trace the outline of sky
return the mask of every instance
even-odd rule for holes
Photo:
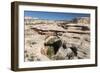
[[[50,12],[36,11],[24,11],[24,17],[28,16],[29,17],[37,18],[38,19],[42,19],[55,20],[72,20],[73,18],[80,17],[90,17],[90,14],[78,13],[71,13],[57,12]]]

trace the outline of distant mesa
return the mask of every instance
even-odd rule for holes
[[[64,23],[68,24],[69,23],[82,24],[83,25],[88,24],[89,26],[90,22],[90,17],[77,17],[70,20],[51,20],[45,19],[41,19],[37,17],[25,16],[24,19],[25,19],[25,23],[29,24],[27,23],[31,24],[40,23],[55,23],[55,22],[59,24],[60,23]]]
[[[73,19],[72,22],[82,24],[90,24],[90,17],[77,17]]]
[[[26,16],[25,15],[24,19],[40,19],[36,17]]]
[[[32,19],[32,17],[30,16],[25,16],[24,19]]]

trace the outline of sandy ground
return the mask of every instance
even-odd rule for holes
[[[35,25],[25,25],[25,61],[44,61],[53,60],[57,60],[56,58],[60,57],[60,59],[67,59],[65,60],[72,59],[85,59],[90,57],[90,34],[80,34],[67,32],[67,30],[66,28],[64,31],[66,30],[66,31],[64,34],[63,32],[61,36],[60,37],[61,41],[66,43],[67,49],[62,49],[64,48],[60,47],[59,50],[56,55],[53,55],[52,58],[50,58],[45,54],[41,53],[41,50],[45,51],[46,50],[44,44],[46,41],[46,39],[45,41],[47,35],[42,35],[38,33],[39,32],[32,30],[34,29],[30,29]],[[75,56],[73,52],[70,48],[71,47],[74,45],[76,48],[77,46],[77,56]],[[40,27],[41,26],[43,25],[39,25],[39,29]],[[56,29],[55,26],[54,28]],[[59,28],[61,28],[60,26]],[[50,35],[49,37],[51,37]],[[49,25],[48,26],[49,28]],[[53,27],[52,28],[53,30]],[[47,31],[47,28],[46,29]]]

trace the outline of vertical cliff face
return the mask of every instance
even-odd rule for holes
[[[25,61],[39,61],[56,60],[64,60],[81,59],[85,59],[90,58],[90,23],[89,19],[84,17],[85,18],[77,18],[76,22],[74,22],[75,20],[73,22],[71,21],[54,21],[44,20],[36,19],[32,20],[32,18],[30,23],[30,19],[25,19],[25,39],[24,37],[25,43]]]

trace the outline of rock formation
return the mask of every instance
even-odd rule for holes
[[[79,18],[78,17],[77,22],[67,21],[52,21],[46,20],[34,19],[34,20],[30,18],[30,19],[27,20],[27,17],[25,20],[25,53],[24,51],[25,55],[25,61],[40,61],[57,60],[64,60],[81,59],[85,59],[90,58],[90,23],[89,19],[84,17],[85,18]]]

